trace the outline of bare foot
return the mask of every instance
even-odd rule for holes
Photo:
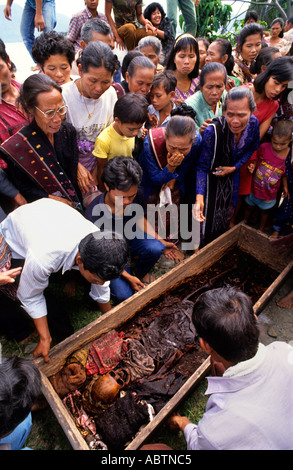
[[[279,232],[277,231],[273,231],[272,235],[271,233],[270,239],[277,239],[279,236]]]
[[[153,276],[149,273],[147,273],[142,279],[141,277],[141,281],[145,284],[149,284],[155,280],[155,277]]]
[[[280,299],[277,303],[278,306],[282,308],[289,309],[293,307],[293,289],[291,292],[284,297]]]

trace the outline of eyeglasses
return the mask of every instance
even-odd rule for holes
[[[60,116],[64,116],[66,114],[68,107],[67,105],[63,105],[57,110],[49,110],[45,112],[41,111],[36,105],[35,108],[44,115],[46,119],[52,119],[56,116],[57,112]]]

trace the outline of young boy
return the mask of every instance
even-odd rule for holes
[[[146,127],[165,127],[167,123],[170,118],[170,114],[175,105],[173,102],[175,96],[175,92],[177,81],[174,75],[171,71],[166,70],[155,75],[150,93],[151,104],[148,108],[148,119],[149,121]]]
[[[258,159],[252,181],[252,189],[250,195],[244,197],[248,207],[245,213],[245,219],[247,220],[254,206],[257,206],[261,212],[261,217],[259,230],[264,231],[268,216],[268,211],[274,207],[276,203],[277,195],[281,182],[283,187],[283,197],[288,197],[288,184],[285,172],[285,164],[287,156],[290,150],[290,145],[292,141],[292,123],[289,121],[278,121],[272,130],[271,142],[261,144],[257,152]]]
[[[113,112],[114,118],[114,122],[100,133],[95,142],[95,146],[92,154],[97,158],[97,177],[98,187],[101,192],[105,190],[101,177],[106,162],[116,156],[132,157],[135,146],[135,138],[139,132],[147,118],[148,103],[145,96],[132,93],[127,93],[116,101]]]

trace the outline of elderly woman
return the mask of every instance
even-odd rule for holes
[[[233,76],[240,80],[241,85],[249,83],[253,81],[254,77],[250,70],[251,65],[255,60],[262,47],[263,34],[263,30],[262,26],[257,23],[249,23],[241,30],[238,39],[237,50],[237,54],[234,60],[235,64],[232,72]]]
[[[206,64],[212,62],[218,62],[222,64],[226,67],[228,78],[227,91],[234,86],[239,86],[241,81],[232,75],[234,64],[234,58],[232,54],[232,45],[227,39],[223,38],[218,38],[209,45],[207,52],[206,61],[205,59]]]
[[[174,42],[174,38],[171,24],[169,20],[166,16],[166,14],[160,3],[154,2],[146,7],[144,11],[144,17],[150,21],[152,25],[152,30],[155,36],[161,41],[163,50],[164,58],[163,66],[165,65],[168,56],[173,46]]]
[[[166,128],[162,127],[152,128],[147,136],[145,137],[143,150],[140,154],[138,160],[143,170],[142,185],[144,189],[145,198],[148,205],[154,205],[158,207],[162,205],[169,206],[171,202],[176,213],[169,217],[175,217],[175,222],[178,227],[180,226],[180,206],[182,202],[189,203],[194,202],[192,189],[195,185],[196,164],[200,153],[202,138],[196,131],[196,126],[194,120],[187,115],[182,115],[178,114],[171,117],[167,124]],[[172,230],[172,223],[163,221],[159,217],[158,225],[156,225],[156,230],[160,235],[173,240],[178,240],[178,231],[175,236]]]
[[[227,74],[225,66],[217,62],[212,62],[204,65],[200,77],[200,90],[194,94],[185,101],[186,105],[190,106],[196,111],[195,121],[199,129],[200,134],[202,134],[206,128],[211,122],[213,118],[222,115],[222,103],[226,95],[225,89],[227,82]]]
[[[255,104],[252,92],[248,87],[233,87],[227,94],[223,106],[223,116],[214,119],[204,132],[203,137],[202,151],[197,164],[196,201],[200,209],[199,219],[203,222],[202,231],[202,243],[206,244],[220,235],[226,230],[238,199],[239,177],[239,171],[241,166],[248,161],[259,145],[259,124],[257,118],[252,115],[255,108]]]
[[[175,96],[175,104],[184,101],[198,90],[199,82],[199,54],[198,43],[194,36],[188,33],[184,33],[177,38],[171,51],[166,66],[167,69],[172,70],[177,80],[177,84]]]
[[[23,108],[33,119],[29,125],[25,126],[14,135],[5,141],[0,148],[0,153],[7,163],[8,167],[7,171],[13,184],[19,189],[28,202],[47,197],[63,202],[73,207],[81,209],[78,195],[79,191],[77,183],[77,167],[78,153],[76,139],[76,132],[73,126],[63,121],[66,114],[67,108],[62,99],[61,88],[48,76],[41,74],[36,74],[27,78],[21,88],[19,100]]]
[[[44,32],[36,38],[32,50],[32,55],[37,64],[39,65],[42,72],[57,82],[56,83],[61,86],[66,83],[71,81],[71,69],[75,56],[74,45],[61,34],[54,31],[49,32]]]
[[[155,37],[150,36],[148,37],[142,38],[139,42],[136,49],[141,52],[145,56],[151,60],[154,64],[156,68],[156,73],[157,73],[161,72],[164,68],[162,64],[161,64],[163,59],[162,46],[160,41]]]

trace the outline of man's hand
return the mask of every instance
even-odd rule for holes
[[[45,22],[43,16],[41,14],[37,14],[37,12],[34,19],[35,28],[39,31],[43,31],[45,28]]]
[[[15,278],[21,273],[22,267],[18,267],[10,270],[4,271],[0,273],[0,286],[8,284],[13,283],[15,282]]]
[[[45,362],[49,362],[50,360],[48,353],[49,353],[51,341],[52,341],[50,336],[49,338],[44,339],[40,339],[38,344],[33,353],[34,358],[36,358],[42,356],[43,356]]]
[[[3,11],[4,13],[5,18],[10,21],[12,21],[11,18],[12,14],[11,16],[11,7],[10,5],[6,5]]]

